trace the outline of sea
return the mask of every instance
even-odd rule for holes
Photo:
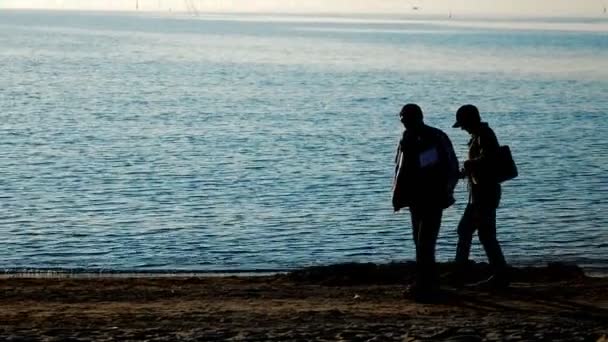
[[[461,163],[466,159],[468,133],[452,127],[457,108],[466,103],[476,104],[502,145],[510,145],[520,176],[503,184],[502,203],[497,213],[498,235],[508,262],[516,266],[540,266],[550,262],[576,263],[589,271],[608,271],[608,19],[493,19],[452,17],[169,13],[145,13],[0,10],[0,270],[6,272],[164,272],[281,272],[308,266],[353,262],[389,263],[415,259],[409,212],[392,213],[391,198],[395,151],[403,129],[397,116],[404,103],[417,103],[423,108],[426,123],[448,133]],[[454,259],[458,223],[468,200],[466,183],[456,186],[456,204],[445,211],[437,247],[438,261]],[[480,263],[488,260],[475,237],[472,258]]]

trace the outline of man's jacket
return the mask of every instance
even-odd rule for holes
[[[501,186],[495,179],[494,163],[499,147],[498,141],[494,132],[487,123],[482,122],[479,131],[475,134],[473,134],[469,142],[469,159],[466,163],[467,167],[469,181],[470,195],[470,202],[479,205],[489,206],[496,208],[499,204],[501,193]]]
[[[446,208],[454,203],[453,192],[457,182],[459,173],[458,166],[458,161],[451,142],[445,133],[438,129],[424,125],[417,133],[407,129],[404,133],[397,150],[395,173],[393,188],[393,206],[396,211],[405,207],[430,206]]]

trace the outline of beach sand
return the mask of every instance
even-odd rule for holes
[[[112,340],[183,341],[243,340],[250,341],[500,341],[542,340],[561,341],[608,341],[608,278],[588,278],[576,266],[554,265],[547,267],[514,270],[513,283],[510,289],[503,291],[491,291],[476,287],[454,288],[444,285],[445,297],[437,304],[419,304],[404,296],[405,285],[412,280],[413,263],[387,265],[357,264],[309,268],[291,273],[268,276],[120,277],[72,278],[68,277],[34,278],[6,276],[0,280],[0,341],[108,341]],[[444,281],[449,278],[446,266],[442,266]],[[477,277],[486,276],[480,270]]]

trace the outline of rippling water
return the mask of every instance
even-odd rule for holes
[[[393,215],[390,200],[394,150],[402,130],[396,114],[405,102],[418,102],[425,111],[427,122],[448,132],[461,159],[465,158],[467,134],[451,127],[455,110],[463,103],[477,103],[503,144],[510,144],[520,169],[520,177],[506,184],[499,213],[499,237],[510,263],[525,264],[562,260],[600,268],[608,268],[608,36],[605,21],[588,22],[470,23],[462,21],[362,20],[296,17],[137,15],[98,13],[1,11],[0,22],[0,267],[7,269],[66,269],[132,271],[166,270],[170,271],[271,270],[348,261],[384,262],[414,258],[408,214]],[[466,202],[466,186],[458,185],[457,204],[446,211],[438,247],[439,260],[449,260],[455,252],[455,227]],[[477,260],[486,260],[478,245],[473,253]]]

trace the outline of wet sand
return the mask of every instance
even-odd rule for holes
[[[19,341],[109,341],[113,340],[184,341],[244,340],[249,341],[501,341],[509,340],[598,341],[608,335],[608,278],[593,278],[585,276],[578,268],[561,265],[532,269],[514,269],[514,282],[509,290],[493,291],[476,287],[454,288],[449,286],[449,270],[443,269],[444,296],[438,304],[418,304],[404,294],[405,286],[411,282],[413,265],[409,264],[369,265],[339,265],[306,269],[287,274],[269,276],[112,278],[0,278],[0,340]],[[482,270],[476,273],[479,277],[485,276]]]

